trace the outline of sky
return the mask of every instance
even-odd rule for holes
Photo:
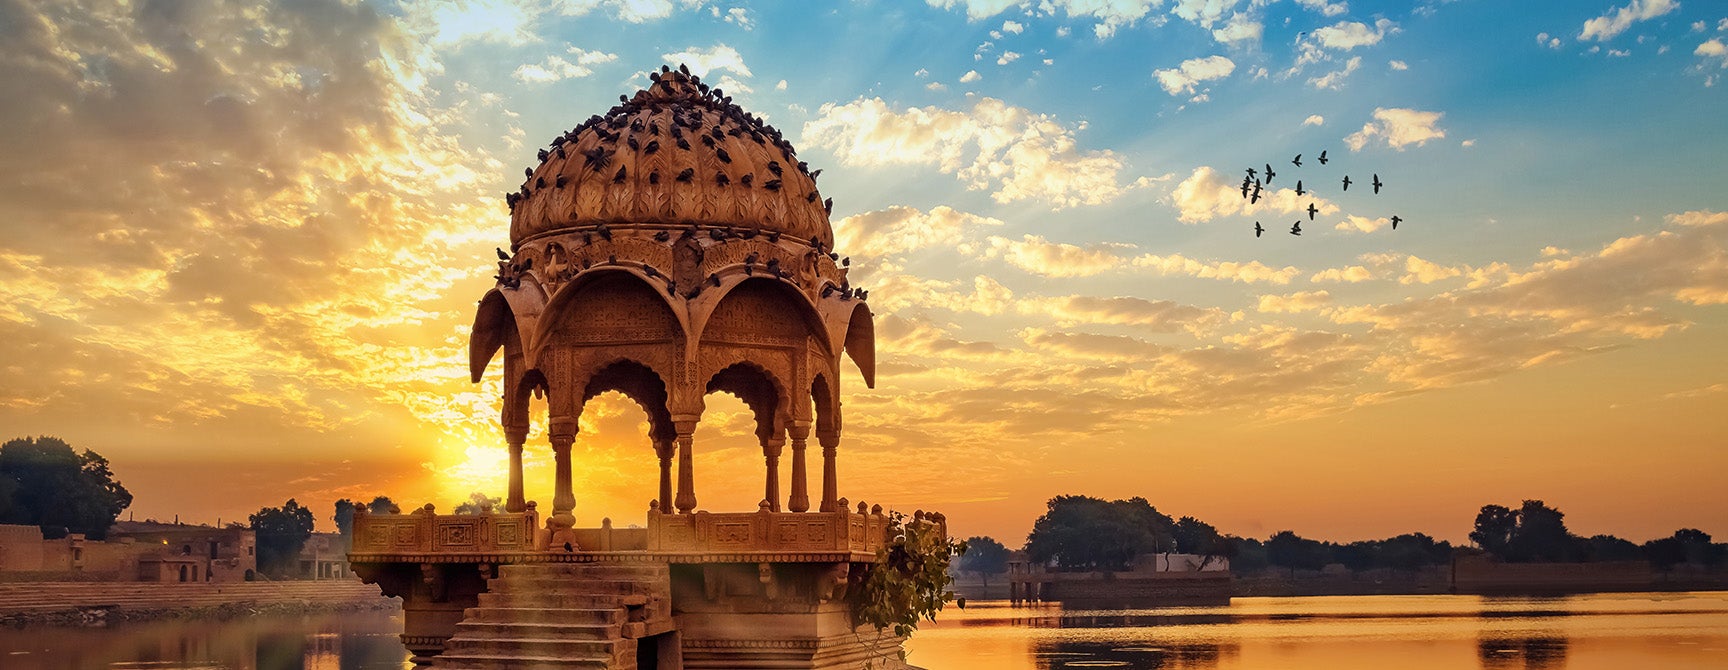
[[[1478,507],[1539,498],[1565,512],[1572,531],[1648,540],[1687,526],[1728,534],[1728,44],[1728,6],[1702,0],[1328,2],[1324,0],[950,0],[822,3],[683,0],[0,2],[0,437],[51,434],[108,457],[141,518],[227,523],[292,497],[328,518],[333,500],[388,494],[405,507],[504,492],[498,367],[469,384],[465,348],[476,302],[493,284],[493,248],[509,246],[505,193],[551,138],[647,84],[648,71],[683,63],[786,134],[833,197],[837,243],[877,315],[878,386],[868,390],[848,362],[839,494],[896,509],[941,509],[958,535],[991,535],[1017,547],[1051,495],[1143,496],[1165,513],[1200,517],[1228,533],[1263,538],[1281,529],[1340,542],[1418,532],[1463,542]],[[588,404],[575,452],[578,525],[642,523],[657,473],[641,410],[614,393]],[[742,402],[712,395],[696,439],[696,492],[704,510],[755,510],[763,467]],[[526,455],[528,496],[549,505],[553,482],[542,413]],[[1277,173],[1252,204],[1238,191],[1248,167]]]

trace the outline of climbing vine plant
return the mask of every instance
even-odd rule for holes
[[[870,624],[880,631],[891,628],[896,636],[909,636],[922,620],[935,621],[935,616],[954,595],[949,589],[953,581],[948,571],[953,558],[966,552],[965,543],[948,539],[940,515],[916,514],[909,523],[901,512],[890,512],[886,529],[887,543],[877,551],[877,561],[865,570],[856,585],[855,597],[851,599],[853,619],[856,624]]]

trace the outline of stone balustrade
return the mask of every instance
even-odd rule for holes
[[[415,554],[462,554],[531,552],[536,550],[538,515],[533,508],[523,512],[494,512],[460,515],[438,515],[430,505],[407,514],[369,514],[357,509],[353,522],[353,561],[365,556],[381,556]]]
[[[850,512],[842,508],[833,512],[790,513],[761,510],[757,512],[673,514],[650,511],[648,517],[647,550],[654,552],[672,553],[771,554],[873,554],[884,545],[888,520],[881,512]]]
[[[764,508],[756,512],[672,514],[649,510],[646,527],[614,528],[608,518],[599,528],[571,528],[572,547],[548,546],[549,530],[538,527],[541,521],[533,508],[518,513],[491,511],[480,514],[438,514],[429,506],[404,514],[355,514],[351,560],[359,562],[443,561],[516,562],[531,554],[623,554],[662,555],[671,562],[681,562],[680,557],[701,562],[771,556],[778,560],[846,561],[873,555],[885,544],[888,518],[880,509],[838,510],[831,512],[774,512]]]

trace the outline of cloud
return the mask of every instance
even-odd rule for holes
[[[996,62],[1000,66],[1006,65],[1020,58],[1020,54],[1013,51],[1004,51],[1003,53]]]
[[[365,454],[388,472],[410,471],[419,460],[445,458],[444,443],[495,443],[494,390],[466,385],[460,347],[438,323],[456,323],[472,312],[471,278],[484,275],[482,256],[496,244],[501,206],[494,197],[497,157],[457,140],[488,102],[441,107],[430,84],[449,25],[385,13],[365,4],[286,2],[136,5],[101,4],[7,10],[6,77],[0,79],[0,123],[9,128],[0,157],[0,234],[0,335],[0,413],[0,423],[73,428],[117,463],[153,461],[152,447],[173,443],[176,458],[204,462],[279,439],[298,444],[296,460]],[[257,507],[282,489],[273,485],[242,494],[238,504]],[[418,483],[408,493],[427,496],[434,484]],[[418,443],[415,453],[390,451],[405,441]],[[43,394],[43,379],[61,388]]]
[[[1270,214],[1292,214],[1305,211],[1309,203],[1314,203],[1320,213],[1329,215],[1338,212],[1338,206],[1325,199],[1310,195],[1298,196],[1291,188],[1274,188],[1264,191],[1256,204],[1242,195],[1240,182],[1230,181],[1211,167],[1199,167],[1173,189],[1170,198],[1178,213],[1178,220],[1187,223],[1206,222],[1222,216]]]
[[[1022,33],[1024,29],[1023,24],[1012,20],[1006,20],[1001,27],[1001,31],[1005,33],[1018,34]]]
[[[1366,266],[1354,265],[1341,268],[1327,268],[1316,273],[1310,277],[1310,281],[1314,283],[1332,282],[1357,283],[1369,281],[1375,278],[1374,274]]]
[[[1110,37],[1121,27],[1135,23],[1147,15],[1152,8],[1162,4],[1163,0],[1113,0],[1109,2],[1098,2],[1094,0],[1044,0],[1040,5],[1040,10],[1054,14],[1058,9],[1072,19],[1080,18],[1096,20],[1094,32],[1101,39]],[[978,21],[995,16],[1011,8],[1021,6],[1025,0],[926,0],[930,6],[941,9],[964,8],[969,20]]]
[[[1361,57],[1352,57],[1347,62],[1344,68],[1319,77],[1309,79],[1308,83],[1318,89],[1330,89],[1335,90],[1341,88],[1344,79],[1348,78],[1351,74],[1358,70],[1361,64]]]
[[[1081,324],[1129,326],[1149,332],[1201,332],[1209,330],[1224,321],[1228,317],[1222,310],[1185,305],[1166,300],[1150,300],[1129,296],[1101,297],[1073,295],[1053,298],[1027,297],[1020,302],[1019,309],[1022,314],[1037,314],[1050,317],[1059,325],[1067,327]]]
[[[1714,38],[1702,43],[1692,53],[1704,60],[1704,65],[1708,65],[1713,61],[1718,69],[1728,69],[1728,46],[1719,38]]]
[[[1314,11],[1328,17],[1341,15],[1348,12],[1348,6],[1346,2],[1328,2],[1328,0],[1296,0],[1297,4],[1310,11]]]
[[[978,81],[983,77],[975,70],[969,70],[959,78],[959,83],[970,83]]]
[[[1295,313],[1313,311],[1323,306],[1330,304],[1332,300],[1330,295],[1326,290],[1300,292],[1284,295],[1261,295],[1258,300],[1257,311],[1265,313]]]
[[[723,18],[727,23],[732,23],[748,31],[753,29],[755,25],[755,21],[749,14],[747,9],[739,7],[727,9]],[[719,8],[715,8],[716,12]]]
[[[847,216],[835,222],[835,248],[861,260],[872,260],[902,255],[921,250],[953,248],[969,237],[973,229],[1003,225],[1000,220],[959,211],[946,206],[938,206],[927,212],[904,206],[893,207]]]
[[[1367,324],[1390,340],[1408,345],[1384,355],[1377,366],[1394,382],[1424,389],[1479,380],[1531,366],[1572,359],[1688,328],[1687,322],[1663,310],[1670,305],[1728,305],[1728,212],[1688,212],[1668,217],[1679,228],[1619,238],[1593,253],[1550,257],[1522,270],[1500,267],[1465,271],[1478,277],[1467,288],[1385,305],[1336,307],[1327,316],[1339,324]],[[1405,256],[1403,282],[1418,283],[1452,277],[1460,270]]]
[[[1234,45],[1240,43],[1257,43],[1263,36],[1263,24],[1246,13],[1236,13],[1225,25],[1212,31],[1213,39],[1222,44]]]
[[[708,49],[690,47],[681,52],[663,54],[662,57],[667,64],[685,64],[694,75],[707,78],[711,72],[724,70],[745,78],[753,77],[752,73],[737,50],[725,44],[718,44]]]
[[[1373,27],[1359,22],[1341,21],[1333,25],[1317,29],[1311,33],[1309,39],[1314,44],[1326,49],[1347,51],[1360,47],[1371,46],[1379,43],[1386,35],[1400,31],[1397,23],[1386,19],[1378,19]]]
[[[1371,218],[1354,215],[1347,215],[1344,220],[1335,225],[1336,230],[1348,232],[1372,233],[1390,224],[1390,219],[1387,217]]]
[[[537,64],[525,64],[517,68],[513,74],[516,79],[525,83],[544,83],[569,78],[577,78],[589,76],[593,71],[591,66],[615,61],[618,55],[602,52],[584,50],[573,46],[568,48],[568,53],[574,56],[574,62],[557,55],[551,56]]]
[[[1325,123],[1324,117],[1316,114],[1317,115],[1311,115],[1305,118],[1302,125],[1307,126],[1319,126]]]
[[[1390,60],[1388,66],[1395,71],[1405,71],[1409,69],[1408,65],[1405,61],[1399,60]]]
[[[1230,11],[1236,0],[1176,0],[1171,10],[1171,14],[1204,28],[1210,28],[1222,19],[1225,13]]]
[[[1200,82],[1227,77],[1235,68],[1234,62],[1223,56],[1215,55],[1210,57],[1185,60],[1178,68],[1155,70],[1154,76],[1164,90],[1172,96],[1195,93],[1196,87]]]
[[[1607,41],[1629,29],[1634,23],[1662,16],[1678,9],[1680,4],[1673,0],[1632,0],[1628,5],[1611,11],[1607,14],[1585,21],[1578,39],[1587,40]]]
[[[1114,199],[1129,188],[1118,179],[1125,161],[1112,151],[1082,151],[1077,148],[1076,128],[1063,126],[1050,115],[1038,114],[991,97],[982,97],[968,111],[930,107],[891,110],[880,98],[860,99],[844,104],[824,103],[816,119],[804,124],[802,145],[830,149],[843,164],[866,166],[929,164],[944,173],[956,175],[970,190],[989,190],[996,202],[1040,201],[1057,208],[1104,203]]]
[[[1436,125],[1444,113],[1402,108],[1376,108],[1373,114],[1373,120],[1363,125],[1362,129],[1344,138],[1344,142],[1353,151],[1359,151],[1377,137],[1387,146],[1400,151],[1409,145],[1423,146],[1428,140],[1445,138],[1445,131]]]
[[[1118,251],[1132,246],[1118,243],[1081,247],[1069,244],[1051,242],[1040,236],[1028,234],[1018,240],[992,236],[985,242],[984,255],[988,258],[1000,258],[1018,268],[1037,275],[1051,277],[1069,277],[1090,276],[1113,270],[1123,269],[1127,264]]]
[[[1552,36],[1545,32],[1540,32],[1536,37],[1537,44],[1546,48],[1553,49],[1559,49],[1562,43],[1558,37]]]

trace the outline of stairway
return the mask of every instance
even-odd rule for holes
[[[479,606],[468,609],[455,634],[445,642],[443,653],[434,658],[433,667],[478,670],[575,668],[601,670],[636,670],[639,639],[672,631],[669,569],[664,565],[646,566],[576,563],[500,566],[498,577],[489,581],[488,592],[479,595]]]

